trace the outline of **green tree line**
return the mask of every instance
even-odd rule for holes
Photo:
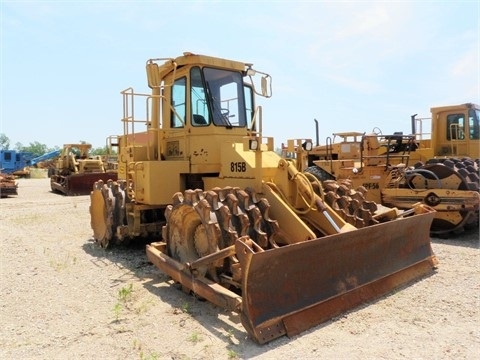
[[[19,142],[16,143],[12,149],[10,140],[6,134],[0,132],[0,150],[14,150],[18,152],[22,152],[29,153],[33,154],[33,157],[37,157],[45,154],[52,151],[62,149],[58,146],[52,147],[54,148],[49,147],[45,144],[41,144],[40,142],[36,141],[30,143],[26,146]],[[92,148],[90,152],[91,155],[105,155],[111,153],[106,145],[105,147]],[[79,141],[79,143],[85,144],[85,141]]]

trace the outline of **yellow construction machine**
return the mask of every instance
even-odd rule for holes
[[[419,201],[437,210],[431,229],[432,234],[443,236],[453,233],[461,232],[466,228],[478,227],[480,196],[479,167],[480,149],[480,106],[468,103],[463,104],[431,108],[431,117],[418,119],[416,114],[411,117],[412,134],[408,135],[398,132],[391,135],[384,135],[377,127],[370,133],[353,132],[335,133],[333,138],[327,137],[325,145],[318,145],[318,121],[317,125],[317,144],[308,155],[308,166],[305,170],[323,181],[333,179],[338,181],[347,179],[354,188],[361,188],[367,200],[406,210]],[[342,193],[329,197],[331,206],[343,208]],[[432,133],[423,132],[428,128]]]
[[[52,191],[64,194],[69,196],[90,194],[93,184],[100,179],[104,181],[117,179],[117,171],[105,168],[104,163],[101,156],[92,156],[90,152],[93,145],[85,143],[79,143],[77,144],[64,144],[63,148],[53,167],[49,169],[50,182]]]
[[[91,193],[90,213],[94,239],[103,247],[141,237],[153,242],[146,246],[147,257],[157,267],[181,285],[183,289],[228,310],[240,313],[243,325],[255,342],[264,343],[284,335],[292,336],[358,305],[387,293],[397,287],[431,273],[438,263],[431,249],[429,230],[435,211],[419,203],[406,212],[391,208],[365,209],[365,216],[354,226],[346,222],[324,202],[318,180],[297,170],[296,161],[285,159],[275,153],[273,139],[262,135],[262,108],[255,105],[255,95],[271,97],[271,79],[269,75],[255,70],[251,64],[208,56],[186,53],[176,58],[151,59],[146,62],[147,80],[152,92],[139,93],[130,88],[122,91],[124,135],[119,136],[118,181],[97,181]],[[311,141],[303,145],[309,149]]]

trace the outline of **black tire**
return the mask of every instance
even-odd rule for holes
[[[328,180],[335,180],[334,176],[323,169],[315,165],[307,168],[306,168],[304,172],[312,174],[314,176],[321,182]]]

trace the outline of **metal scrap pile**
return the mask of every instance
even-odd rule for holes
[[[15,176],[7,174],[4,174],[0,173],[0,197],[2,198],[7,197],[11,195],[18,195],[18,194],[17,190],[18,186],[17,182],[15,180]]]

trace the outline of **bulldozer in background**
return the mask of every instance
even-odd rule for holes
[[[431,108],[431,118],[417,118],[417,114],[411,117],[412,135],[406,135],[400,132],[385,136],[379,128],[374,128],[372,133],[350,132],[334,133],[333,138],[327,137],[325,145],[318,145],[318,121],[316,121],[317,145],[309,152],[305,170],[323,181],[327,180],[348,181],[353,188],[360,188],[366,199],[378,203],[403,209],[407,209],[417,202],[421,202],[435,209],[436,213],[431,229],[432,235],[443,236],[462,232],[466,229],[478,227],[480,196],[479,165],[480,149],[480,106],[467,103],[463,104]],[[345,208],[342,191],[336,196],[329,197],[329,204],[338,209]],[[429,121],[431,133],[424,133]]]
[[[433,273],[437,262],[430,243],[429,229],[436,211],[420,203],[406,211],[368,206],[355,226],[348,223],[326,204],[317,189],[321,186],[316,178],[298,171],[295,160],[284,159],[274,151],[273,139],[262,135],[262,108],[255,105],[255,96],[271,97],[271,76],[253,69],[253,64],[189,53],[175,58],[151,59],[146,62],[147,81],[152,93],[137,93],[131,88],[122,91],[124,134],[118,137],[118,180],[97,180],[90,195],[90,214],[94,240],[103,247],[135,240],[139,238],[155,240],[146,246],[146,257],[163,272],[182,285],[183,289],[230,311],[239,313],[244,327],[254,341],[264,343],[284,335],[293,336],[354,307],[383,295],[414,280]]]
[[[49,169],[50,182],[52,191],[69,196],[84,195],[90,194],[93,184],[99,180],[117,180],[117,171],[105,168],[104,162],[100,156],[93,156],[89,154],[93,145],[85,143],[79,143],[77,144],[64,144],[61,152],[55,162],[53,167]]]

